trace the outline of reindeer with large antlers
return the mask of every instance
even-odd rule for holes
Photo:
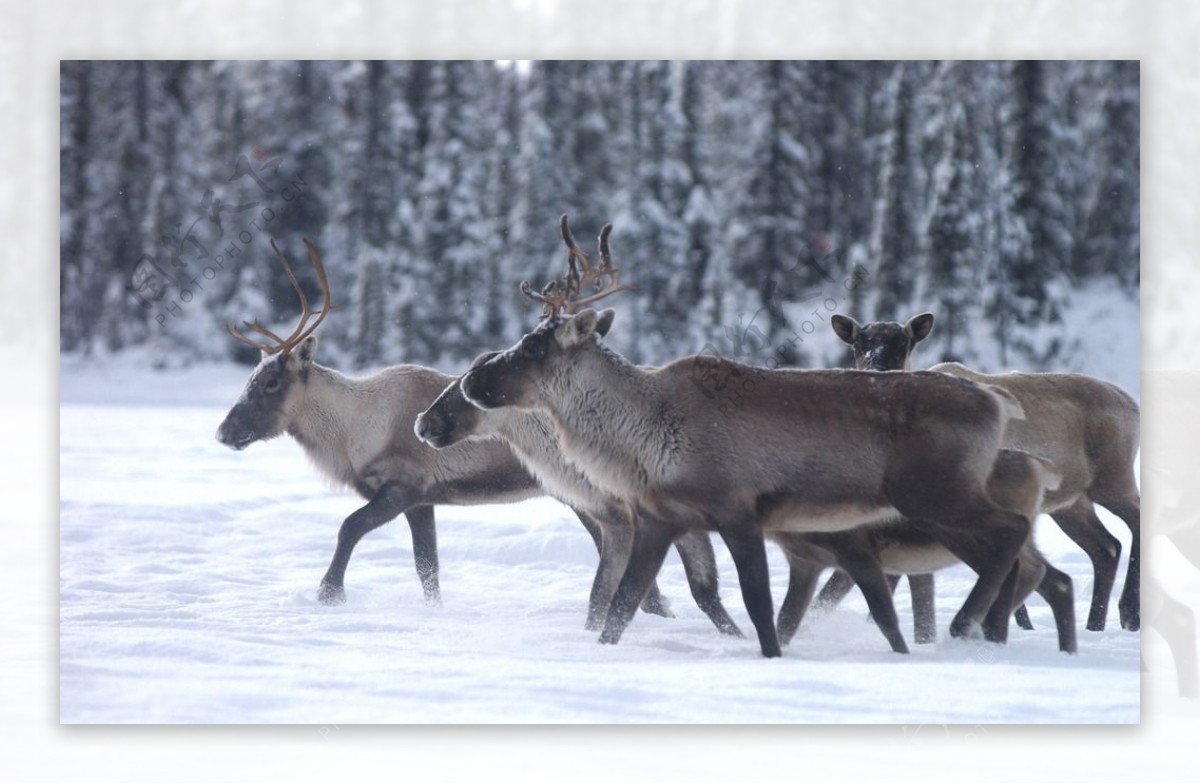
[[[218,441],[236,450],[287,433],[298,441],[320,471],[337,484],[351,487],[368,502],[344,520],[339,531],[336,549],[317,595],[324,604],[344,601],[344,574],[355,545],[365,534],[404,513],[411,529],[416,567],[427,602],[440,602],[434,504],[461,505],[513,502],[545,494],[505,444],[495,441],[470,442],[439,451],[422,444],[413,433],[414,419],[455,378],[431,369],[410,365],[393,366],[363,378],[349,378],[314,361],[317,343],[314,331],[333,308],[327,275],[316,247],[305,238],[305,245],[325,299],[314,321],[312,308],[286,258],[272,241],[272,248],[302,304],[299,323],[286,339],[257,322],[245,322],[246,329],[267,340],[256,340],[231,327],[233,337],[262,351],[262,361],[253,372],[242,395],[217,430]],[[695,594],[716,593],[716,572],[709,543],[707,555],[702,545],[680,548]],[[648,612],[670,616],[667,602],[654,586],[641,606]],[[603,546],[602,524],[583,511],[574,510],[600,550]]]

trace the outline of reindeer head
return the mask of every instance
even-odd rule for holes
[[[611,327],[615,311],[608,309],[601,312],[588,308],[572,316],[560,315],[545,319],[514,346],[496,355],[464,375],[461,382],[462,392],[468,401],[483,409],[510,407],[526,410],[535,408],[543,384],[552,383],[555,378],[570,373],[579,353],[594,348]]]
[[[230,326],[228,330],[233,337],[260,350],[263,358],[251,375],[241,396],[228,413],[217,432],[217,441],[239,451],[255,441],[270,439],[283,433],[302,409],[306,398],[306,388],[318,341],[313,333],[332,308],[327,276],[318,250],[306,237],[304,243],[317,274],[324,301],[315,321],[308,323],[313,314],[306,297],[286,259],[272,240],[271,245],[300,300],[302,310],[298,325],[287,338],[282,338],[256,321],[244,322],[247,329],[266,338],[265,342],[254,340]]]
[[[861,370],[911,370],[911,354],[916,344],[928,336],[933,326],[934,318],[929,312],[912,317],[904,326],[896,322],[872,322],[862,327],[853,318],[839,314],[831,317],[831,324],[838,337],[852,348],[857,368]]]
[[[490,432],[488,415],[467,400],[461,389],[461,377],[451,382],[432,404],[415,419],[414,432],[421,441],[437,449],[445,448],[472,436],[485,435]],[[488,352],[478,356],[467,371],[471,372],[501,352]]]

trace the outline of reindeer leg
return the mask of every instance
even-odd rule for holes
[[[1044,575],[1036,590],[1045,600],[1052,610],[1055,619],[1060,651],[1068,653],[1077,653],[1077,647],[1073,585],[1071,577],[1046,562]]]
[[[573,510],[592,538],[602,562],[598,567],[589,599],[589,614],[585,629],[596,631],[601,630],[608,605],[627,561],[630,544],[632,540],[632,531],[616,546],[623,555],[611,568],[611,573],[604,571],[603,531],[606,527],[589,514],[578,509]],[[656,581],[651,586],[641,604],[641,611],[664,617],[674,617],[669,601],[661,593]],[[620,519],[624,516],[618,511],[609,510],[608,519]],[[615,532],[609,532],[610,544]]]
[[[1052,567],[1033,544],[1032,538],[1022,549],[1016,561],[1019,575],[1013,593],[1012,604],[1022,603],[1039,586],[1046,584],[1045,576]],[[1054,612],[1060,647],[1063,643],[1063,626],[1062,605],[1051,604],[1050,609]],[[988,615],[992,627],[1000,625],[1000,604],[997,600]],[[1070,602],[1074,603],[1075,594],[1068,576],[1055,569],[1058,573],[1067,579],[1066,590],[1070,597]],[[1070,639],[1074,640],[1075,630],[1075,612],[1073,603],[1070,612]],[[1025,605],[1021,604],[1015,617],[1021,618],[1021,610],[1025,610]],[[1028,622],[1028,611],[1024,615]]]
[[[795,635],[812,600],[821,573],[825,567],[817,562],[794,555],[784,547],[789,564],[789,578],[788,589],[779,611],[777,622],[777,634],[782,645],[788,645]],[[854,581],[849,581],[852,587]],[[826,587],[831,583],[827,582]]]
[[[1010,568],[991,606],[986,613],[982,626],[985,640],[992,642],[1003,643],[1007,642],[1008,620],[1014,609],[1014,598],[1016,594],[1016,587],[1021,578],[1021,569],[1019,563],[1014,563]]]
[[[1121,627],[1127,630],[1137,631],[1140,627],[1140,501],[1134,489],[1110,495],[1108,491],[1101,493],[1093,493],[1095,501],[1111,511],[1123,520],[1130,529],[1132,535],[1128,566],[1124,586],[1118,604]]]
[[[603,536],[600,523],[585,512],[578,509],[572,508],[578,518],[593,540],[598,554],[603,560]],[[599,597],[602,591],[601,578],[603,562],[597,567],[589,597],[588,614],[585,623],[585,629],[594,630],[594,609],[599,605]]]
[[[899,628],[899,622],[892,598],[892,591],[894,587],[883,573],[878,560],[872,552],[858,548],[841,547],[837,552],[839,564],[850,576],[859,587],[867,602],[873,619],[891,646],[894,652],[908,654],[909,650]]]
[[[741,528],[723,527],[718,530],[729,549],[737,568],[743,599],[759,638],[762,656],[770,658],[782,656],[775,626],[765,545],[761,531],[755,526]]]
[[[685,533],[675,541],[675,546],[681,558],[692,595],[698,606],[710,619],[721,633],[740,638],[744,636],[724,607],[719,595],[719,582],[714,553],[708,532],[696,530]]]
[[[584,628],[595,632],[601,629],[620,579],[626,568],[633,540],[632,524],[617,513],[608,514],[604,523],[579,510],[575,510],[580,519],[589,521],[584,525],[595,526],[598,534],[599,562],[590,593],[587,617]]]
[[[624,574],[609,605],[607,617],[599,641],[605,644],[615,644],[635,614],[642,599],[658,572],[677,533],[673,527],[651,520],[643,520],[635,522],[632,548]]]
[[[1027,608],[1023,602],[1014,613],[1014,618],[1019,628],[1027,631],[1035,629],[1029,616]]]
[[[914,641],[918,644],[930,644],[937,641],[937,629],[935,611],[935,591],[934,576],[930,574],[909,574],[908,577],[911,596],[914,628]]]
[[[395,518],[403,508],[393,497],[393,493],[386,487],[377,492],[371,500],[344,520],[339,530],[335,552],[327,571],[321,581],[318,598],[323,604],[339,604],[345,601],[344,578],[346,567],[355,546],[364,535]],[[432,514],[429,521],[432,527]]]
[[[855,586],[853,579],[843,571],[839,569],[834,571],[821,590],[813,604],[814,608],[824,611],[832,610],[848,595]]]
[[[1016,513],[1007,512],[988,503],[974,514],[966,516],[952,528],[940,526],[933,531],[937,539],[977,573],[978,578],[951,624],[950,632],[953,637],[968,637],[990,610],[1003,590],[1010,597],[1003,602],[1007,605],[1002,619],[994,619],[990,632],[992,636],[1006,639],[1008,618],[1012,610],[1011,593],[1015,588],[1017,575],[1013,570],[1019,552],[1029,538],[1032,526],[1028,519]]]
[[[893,597],[898,586],[902,576],[898,574],[887,574],[885,577],[888,588],[889,595]],[[874,622],[874,619],[869,609],[867,620],[869,622]]]
[[[588,600],[588,621],[583,627],[597,633],[604,625],[604,620],[613,592],[617,590],[617,583],[625,570],[625,563],[629,561],[629,551],[634,535],[630,523],[623,523],[630,529],[621,538],[613,539],[618,534],[585,511],[572,509],[589,534],[601,558],[601,564],[596,567],[596,575],[592,582],[592,592]],[[675,613],[671,611],[671,603],[659,590],[659,581],[654,580],[642,601],[642,612],[673,619]],[[604,532],[607,528],[610,544],[615,544],[621,557],[612,563],[609,571],[605,571]],[[607,520],[624,520],[624,514],[619,510],[610,509],[605,516]]]
[[[421,582],[426,603],[432,605],[440,605],[439,567],[434,509],[430,504],[409,508],[405,513],[410,529],[416,569]]]
[[[1120,541],[1107,531],[1097,516],[1092,501],[1086,497],[1081,497],[1076,503],[1051,515],[1060,528],[1087,554],[1093,565],[1094,576],[1092,598],[1086,628],[1091,631],[1104,631],[1110,597],[1117,573],[1121,550]]]

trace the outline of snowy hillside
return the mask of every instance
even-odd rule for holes
[[[1137,722],[1139,718],[1139,635],[1119,630],[1114,603],[1105,633],[1081,631],[1078,656],[1058,654],[1049,609],[1036,597],[1029,603],[1036,631],[1012,630],[1008,646],[949,639],[945,628],[974,577],[963,567],[938,578],[939,643],[892,655],[856,592],[833,614],[810,618],[781,660],[763,660],[754,641],[720,637],[690,599],[677,556],[671,555],[659,580],[677,618],[638,615],[618,646],[602,646],[582,627],[595,556],[590,540],[566,508],[545,499],[507,506],[437,509],[444,604],[434,608],[422,602],[405,523],[397,521],[364,538],[347,570],[347,604],[326,608],[314,599],[341,520],[359,505],[356,496],[326,489],[295,443],[286,437],[236,454],[216,443],[213,432],[244,380],[245,370],[223,365],[173,375],[69,362],[63,368],[61,417],[60,696],[63,722],[306,722],[330,725],[357,722],[884,722],[914,725],[1004,722]],[[1091,579],[1087,558],[1044,518],[1037,539],[1051,561],[1074,577],[1077,616],[1085,618]],[[742,630],[751,632],[728,553],[717,543],[723,598]],[[777,550],[770,551],[775,602],[783,596],[787,571]],[[912,640],[908,594],[902,587],[896,598],[906,636]],[[1107,515],[1110,528],[1128,548],[1128,530]],[[1114,596],[1122,589],[1124,559]]]

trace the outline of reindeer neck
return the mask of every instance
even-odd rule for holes
[[[558,500],[576,507],[600,513],[607,500],[602,492],[592,483],[581,469],[565,457],[559,443],[552,420],[541,412],[522,412],[519,417],[506,424],[500,433],[527,471],[537,479],[547,493]]]
[[[354,418],[363,409],[356,399],[361,395],[358,383],[329,368],[314,363],[307,369],[308,376],[302,404],[286,431],[296,439],[320,468],[345,482],[345,467],[339,464],[344,460],[355,431]]]
[[[678,417],[669,401],[660,393],[652,377],[613,352],[597,344],[580,351],[571,366],[558,376],[548,380],[543,389],[564,455],[605,491],[623,497],[630,487],[643,488],[661,479],[678,456]]]

